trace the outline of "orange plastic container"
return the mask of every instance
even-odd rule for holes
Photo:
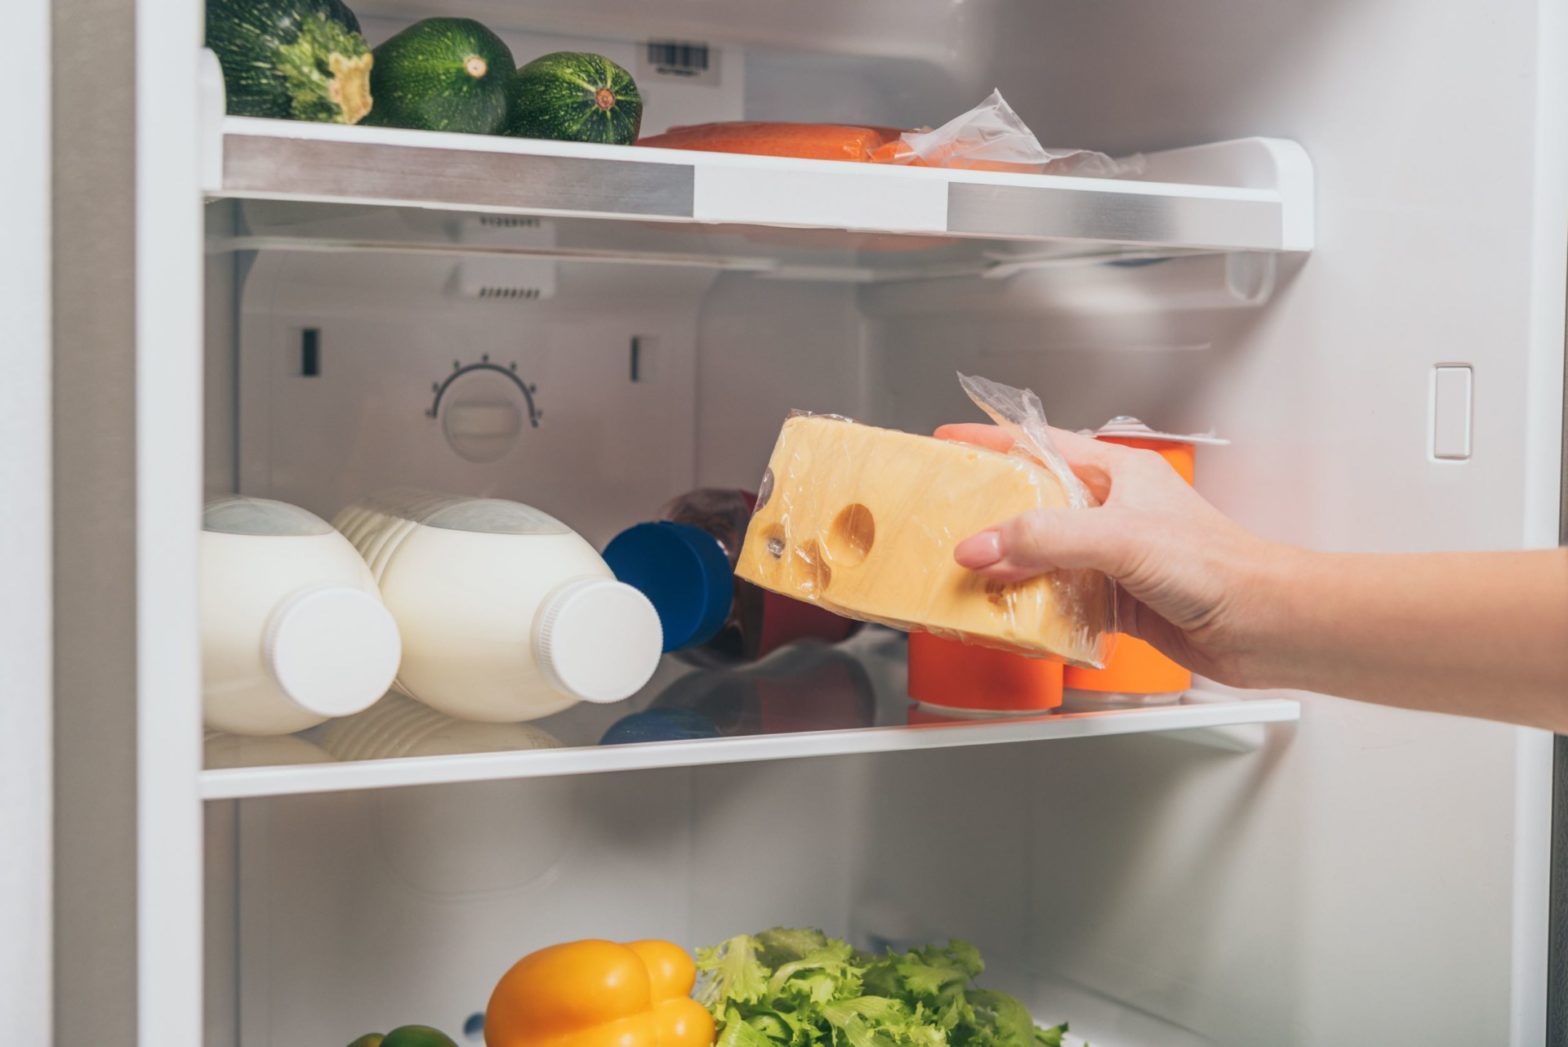
[[[1063,685],[1067,691],[1093,692],[1096,697],[1118,704],[1150,704],[1176,700],[1191,687],[1193,674],[1144,641],[1120,633],[1116,638],[1105,668],[1097,670],[1066,666]],[[1135,448],[1155,451],[1162,455],[1190,485],[1195,481],[1195,444],[1188,439],[1149,431],[1149,435],[1125,435],[1138,424],[1135,419],[1115,419],[1096,436],[1103,441]],[[1207,438],[1204,442],[1222,442]]]
[[[909,696],[923,706],[970,711],[1023,713],[1049,711],[1062,705],[1064,663],[1053,659],[1035,658],[968,644],[918,631],[909,635]]]

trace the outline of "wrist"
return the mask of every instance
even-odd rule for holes
[[[1249,688],[1292,688],[1305,686],[1299,640],[1303,633],[1304,619],[1318,598],[1314,594],[1323,554],[1290,545],[1255,539],[1235,567],[1231,590],[1237,597],[1231,609],[1235,623],[1230,670],[1233,679],[1222,681]]]

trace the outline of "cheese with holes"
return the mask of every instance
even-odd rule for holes
[[[770,590],[815,603],[849,617],[929,632],[1033,655],[1054,655],[1082,665],[1103,665],[1103,640],[1111,630],[1109,586],[1103,575],[1083,571],[1063,572],[1009,585],[991,581],[956,564],[952,551],[962,539],[1029,509],[1067,507],[1068,499],[1056,477],[1031,460],[963,444],[867,426],[828,416],[801,415],[784,422],[736,567],[736,575]]]

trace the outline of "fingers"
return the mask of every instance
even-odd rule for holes
[[[1059,568],[1088,568],[1104,572],[1114,578],[1123,573],[1131,545],[1121,514],[1109,509],[1052,509],[1027,512],[968,538],[955,547],[954,556],[960,565],[1002,582],[1022,581]]]
[[[979,423],[958,423],[939,426],[933,434],[935,438],[972,444],[1005,453],[1011,449],[1014,443],[1013,438],[1000,428],[994,425]]]
[[[1064,429],[1049,426],[1049,434],[1054,444],[1076,473],[1089,466],[1110,474],[1118,458],[1128,449],[1112,444],[1108,444],[1094,438]]]
[[[1126,448],[1103,443],[1093,438],[1063,429],[1047,427],[1052,441],[1075,474],[1084,482],[1099,503],[1103,503],[1108,499],[1112,486],[1112,474],[1119,457],[1128,453]],[[954,423],[938,427],[933,434],[936,438],[972,444],[1003,453],[1010,451],[1016,441],[998,426],[979,423]]]
[[[1065,429],[1048,427],[1049,434],[1054,444],[1071,466],[1092,465],[1108,470],[1118,452],[1124,449]],[[982,423],[950,423],[938,427],[933,434],[936,438],[973,444],[1002,452],[1011,450],[1015,442],[1011,436],[998,426]]]

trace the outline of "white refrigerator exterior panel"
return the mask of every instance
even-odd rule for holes
[[[0,705],[0,845],[7,857],[0,865],[0,926],[7,928],[0,950],[0,1008],[23,1038],[46,1044],[51,1037],[52,939],[52,726],[50,366],[50,93],[38,87],[48,81],[50,6],[46,0],[23,0],[10,11],[16,22],[11,31],[22,53],[0,68],[0,91],[20,102],[11,120],[11,135],[24,146],[0,173],[0,188],[13,210],[0,251],[0,313],[8,317],[7,380],[0,387],[0,542],[12,553],[0,573],[0,686],[7,698]]]

